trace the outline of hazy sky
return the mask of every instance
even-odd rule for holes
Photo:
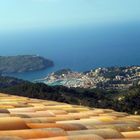
[[[113,23],[131,21],[136,21],[140,20],[140,0],[0,0],[0,30],[22,29],[35,28],[48,28],[69,27],[87,25],[93,25]]]

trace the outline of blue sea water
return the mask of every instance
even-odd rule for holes
[[[9,76],[14,76],[20,78],[28,80],[32,80],[44,77],[49,73],[60,69],[67,68],[78,71],[84,71],[99,67],[117,66],[140,65],[140,23],[132,23],[126,24],[127,23],[123,24],[103,26],[94,26],[70,29],[44,30],[35,30],[23,31],[0,34],[0,55],[8,55],[31,54],[35,54],[43,56],[50,59],[54,61],[55,65],[54,67],[45,70],[34,72],[16,74],[12,74]]]

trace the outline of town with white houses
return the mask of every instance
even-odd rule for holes
[[[48,85],[54,86],[59,85],[65,86],[71,88],[69,87],[80,88],[93,88],[112,89],[126,89],[132,86],[140,84],[140,66],[130,66],[128,67],[118,67],[100,68],[94,69],[90,71],[84,72],[76,72],[69,69],[65,69],[55,72],[52,73],[46,77],[40,80],[38,80],[38,82],[42,82]]]

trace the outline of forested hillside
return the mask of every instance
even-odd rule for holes
[[[5,86],[0,86],[0,92],[23,96],[34,98],[44,99],[51,100],[68,103],[73,104],[83,105],[85,106],[103,108],[109,108],[114,109],[118,111],[128,112],[134,114],[140,114],[140,86],[130,88],[129,90],[121,91],[113,91],[97,89],[88,89],[72,88],[68,88],[61,86],[59,86],[51,87],[44,84],[38,83],[34,84],[27,81],[21,81],[16,83],[15,83],[16,80],[12,83],[16,84],[6,84],[12,79],[8,80],[4,80],[4,84],[2,83],[3,78],[1,78],[1,85],[4,85],[5,82]]]

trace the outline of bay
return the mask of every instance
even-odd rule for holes
[[[54,67],[44,70],[33,72],[14,74],[9,74],[9,76],[13,76],[27,80],[32,80],[41,78],[52,72],[65,68],[69,68],[76,71],[84,71],[99,67],[120,66],[136,65],[140,65],[140,54],[139,56],[140,48],[140,23],[126,23],[122,24],[103,26],[89,26],[81,27],[70,29],[56,29],[52,30],[48,29],[35,30],[29,30],[14,32],[6,33],[4,34],[0,33],[0,55],[5,56],[12,55],[29,54],[33,54],[43,56],[50,59],[54,61],[55,65]]]

